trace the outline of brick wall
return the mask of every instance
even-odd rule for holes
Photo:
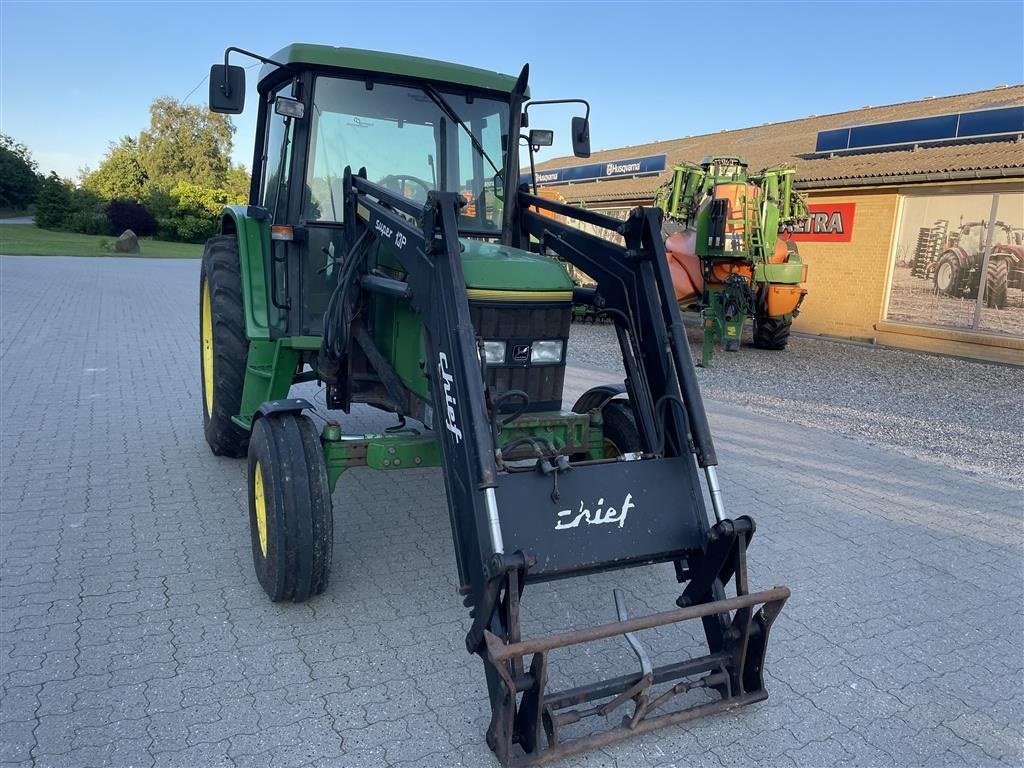
[[[807,296],[793,328],[802,332],[861,339],[876,337],[875,325],[881,320],[888,276],[891,242],[895,228],[899,196],[895,189],[887,190],[808,194],[809,202],[851,202],[856,204],[851,242],[836,243],[799,242],[800,255],[808,265]]]

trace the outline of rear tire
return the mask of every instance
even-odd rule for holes
[[[1008,262],[1004,259],[996,259],[989,262],[986,280],[986,289],[985,298],[986,306],[990,308],[1002,309],[1006,307],[1007,303],[1008,277]]]
[[[249,432],[233,422],[231,418],[240,412],[249,344],[245,329],[240,266],[237,242],[233,236],[218,236],[207,241],[202,260],[200,279],[200,361],[202,410],[205,437],[214,454],[240,458],[246,455],[249,439]]]
[[[642,451],[642,444],[631,403],[627,400],[619,399],[609,401],[601,410],[603,425],[604,458],[616,458],[626,453]]]
[[[792,320],[784,318],[760,317],[755,316],[753,323],[753,346],[758,349],[773,350],[784,350],[788,344],[792,324]]]
[[[272,601],[290,600],[299,603],[323,592],[328,583],[333,554],[333,520],[329,482],[320,441],[311,419],[293,412],[259,417],[254,424],[248,455],[249,513],[253,561],[258,581]]]

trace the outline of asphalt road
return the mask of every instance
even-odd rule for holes
[[[334,572],[327,593],[303,605],[270,605],[252,576],[242,462],[211,457],[201,435],[196,321],[198,262],[17,257],[0,259],[0,764],[6,766],[496,766],[483,738],[488,709],[481,665],[462,646],[469,619],[458,598],[442,481],[438,470],[346,473],[334,495],[336,526]],[[821,429],[709,400],[729,513],[755,515],[759,526],[749,554],[753,589],[786,583],[794,592],[772,634],[767,665],[768,702],[657,732],[565,762],[561,766],[1020,765],[1024,757],[1024,587],[1021,568],[1024,534],[1020,493],[995,479],[950,468]],[[527,635],[613,619],[612,586],[622,587],[633,612],[669,609],[678,593],[669,567],[653,567],[532,587],[523,596]],[[624,643],[607,643],[588,655],[555,658],[555,684],[630,671],[634,662]],[[645,632],[656,663],[699,652],[689,632]],[[378,429],[390,420],[360,408],[342,423],[351,432]],[[570,388],[580,390],[603,374],[580,367],[570,370]]]

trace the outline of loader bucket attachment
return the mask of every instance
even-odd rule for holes
[[[491,690],[492,717],[487,742],[504,766],[538,765],[658,729],[767,699],[763,679],[764,658],[771,626],[791,593],[785,586],[753,593],[747,593],[745,551],[753,526],[748,517],[718,525],[711,530],[708,550],[718,574],[708,582],[709,571],[686,574],[693,577],[677,603],[683,607],[642,617],[628,617],[621,591],[614,590],[616,621],[585,629],[568,631],[542,637],[504,641],[491,631],[484,631],[482,656],[489,673],[502,682]],[[549,661],[553,651],[623,635],[639,661],[635,672],[560,691],[547,692]],[[709,652],[696,657],[653,667],[638,632],[697,619],[703,621]],[[518,585],[521,572],[513,577],[503,607],[509,636],[518,634]],[[621,721],[604,730],[591,730],[582,735],[567,735],[566,728],[591,718],[599,721],[621,713]],[[690,594],[718,592],[731,573],[735,578],[737,596],[692,603]],[[679,701],[688,692],[703,690],[718,697],[680,706]]]
[[[766,591],[573,631],[507,644],[489,632],[484,635],[487,649],[485,658],[501,678],[505,686],[499,711],[502,715],[492,724],[491,745],[503,765],[538,765],[673,724],[677,724],[767,699],[761,676],[766,642],[771,625],[790,594],[788,589],[779,587]],[[624,634],[640,659],[641,669],[637,672],[550,694],[543,690],[547,677],[548,656],[550,651]],[[722,650],[672,664],[651,667],[642,646],[632,633],[683,621],[728,615],[731,640]],[[560,730],[585,718],[611,716],[623,707],[622,721],[610,729],[565,741]],[[721,698],[717,701],[672,709],[674,698],[701,688],[715,691]],[[517,678],[510,669],[529,667],[529,677]],[[521,755],[513,754],[513,741],[523,746]],[[548,746],[541,748],[541,728]]]

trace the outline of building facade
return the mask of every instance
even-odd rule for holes
[[[808,267],[808,296],[794,325],[796,331],[1024,365],[1024,85],[803,119],[596,153],[589,159],[562,158],[537,164],[538,179],[548,194],[620,217],[637,204],[652,204],[659,189],[670,180],[674,164],[715,156],[745,156],[752,170],[788,162],[797,168],[797,186],[807,198],[812,217],[796,226],[792,234]],[[579,179],[580,174],[596,166],[605,178]]]

